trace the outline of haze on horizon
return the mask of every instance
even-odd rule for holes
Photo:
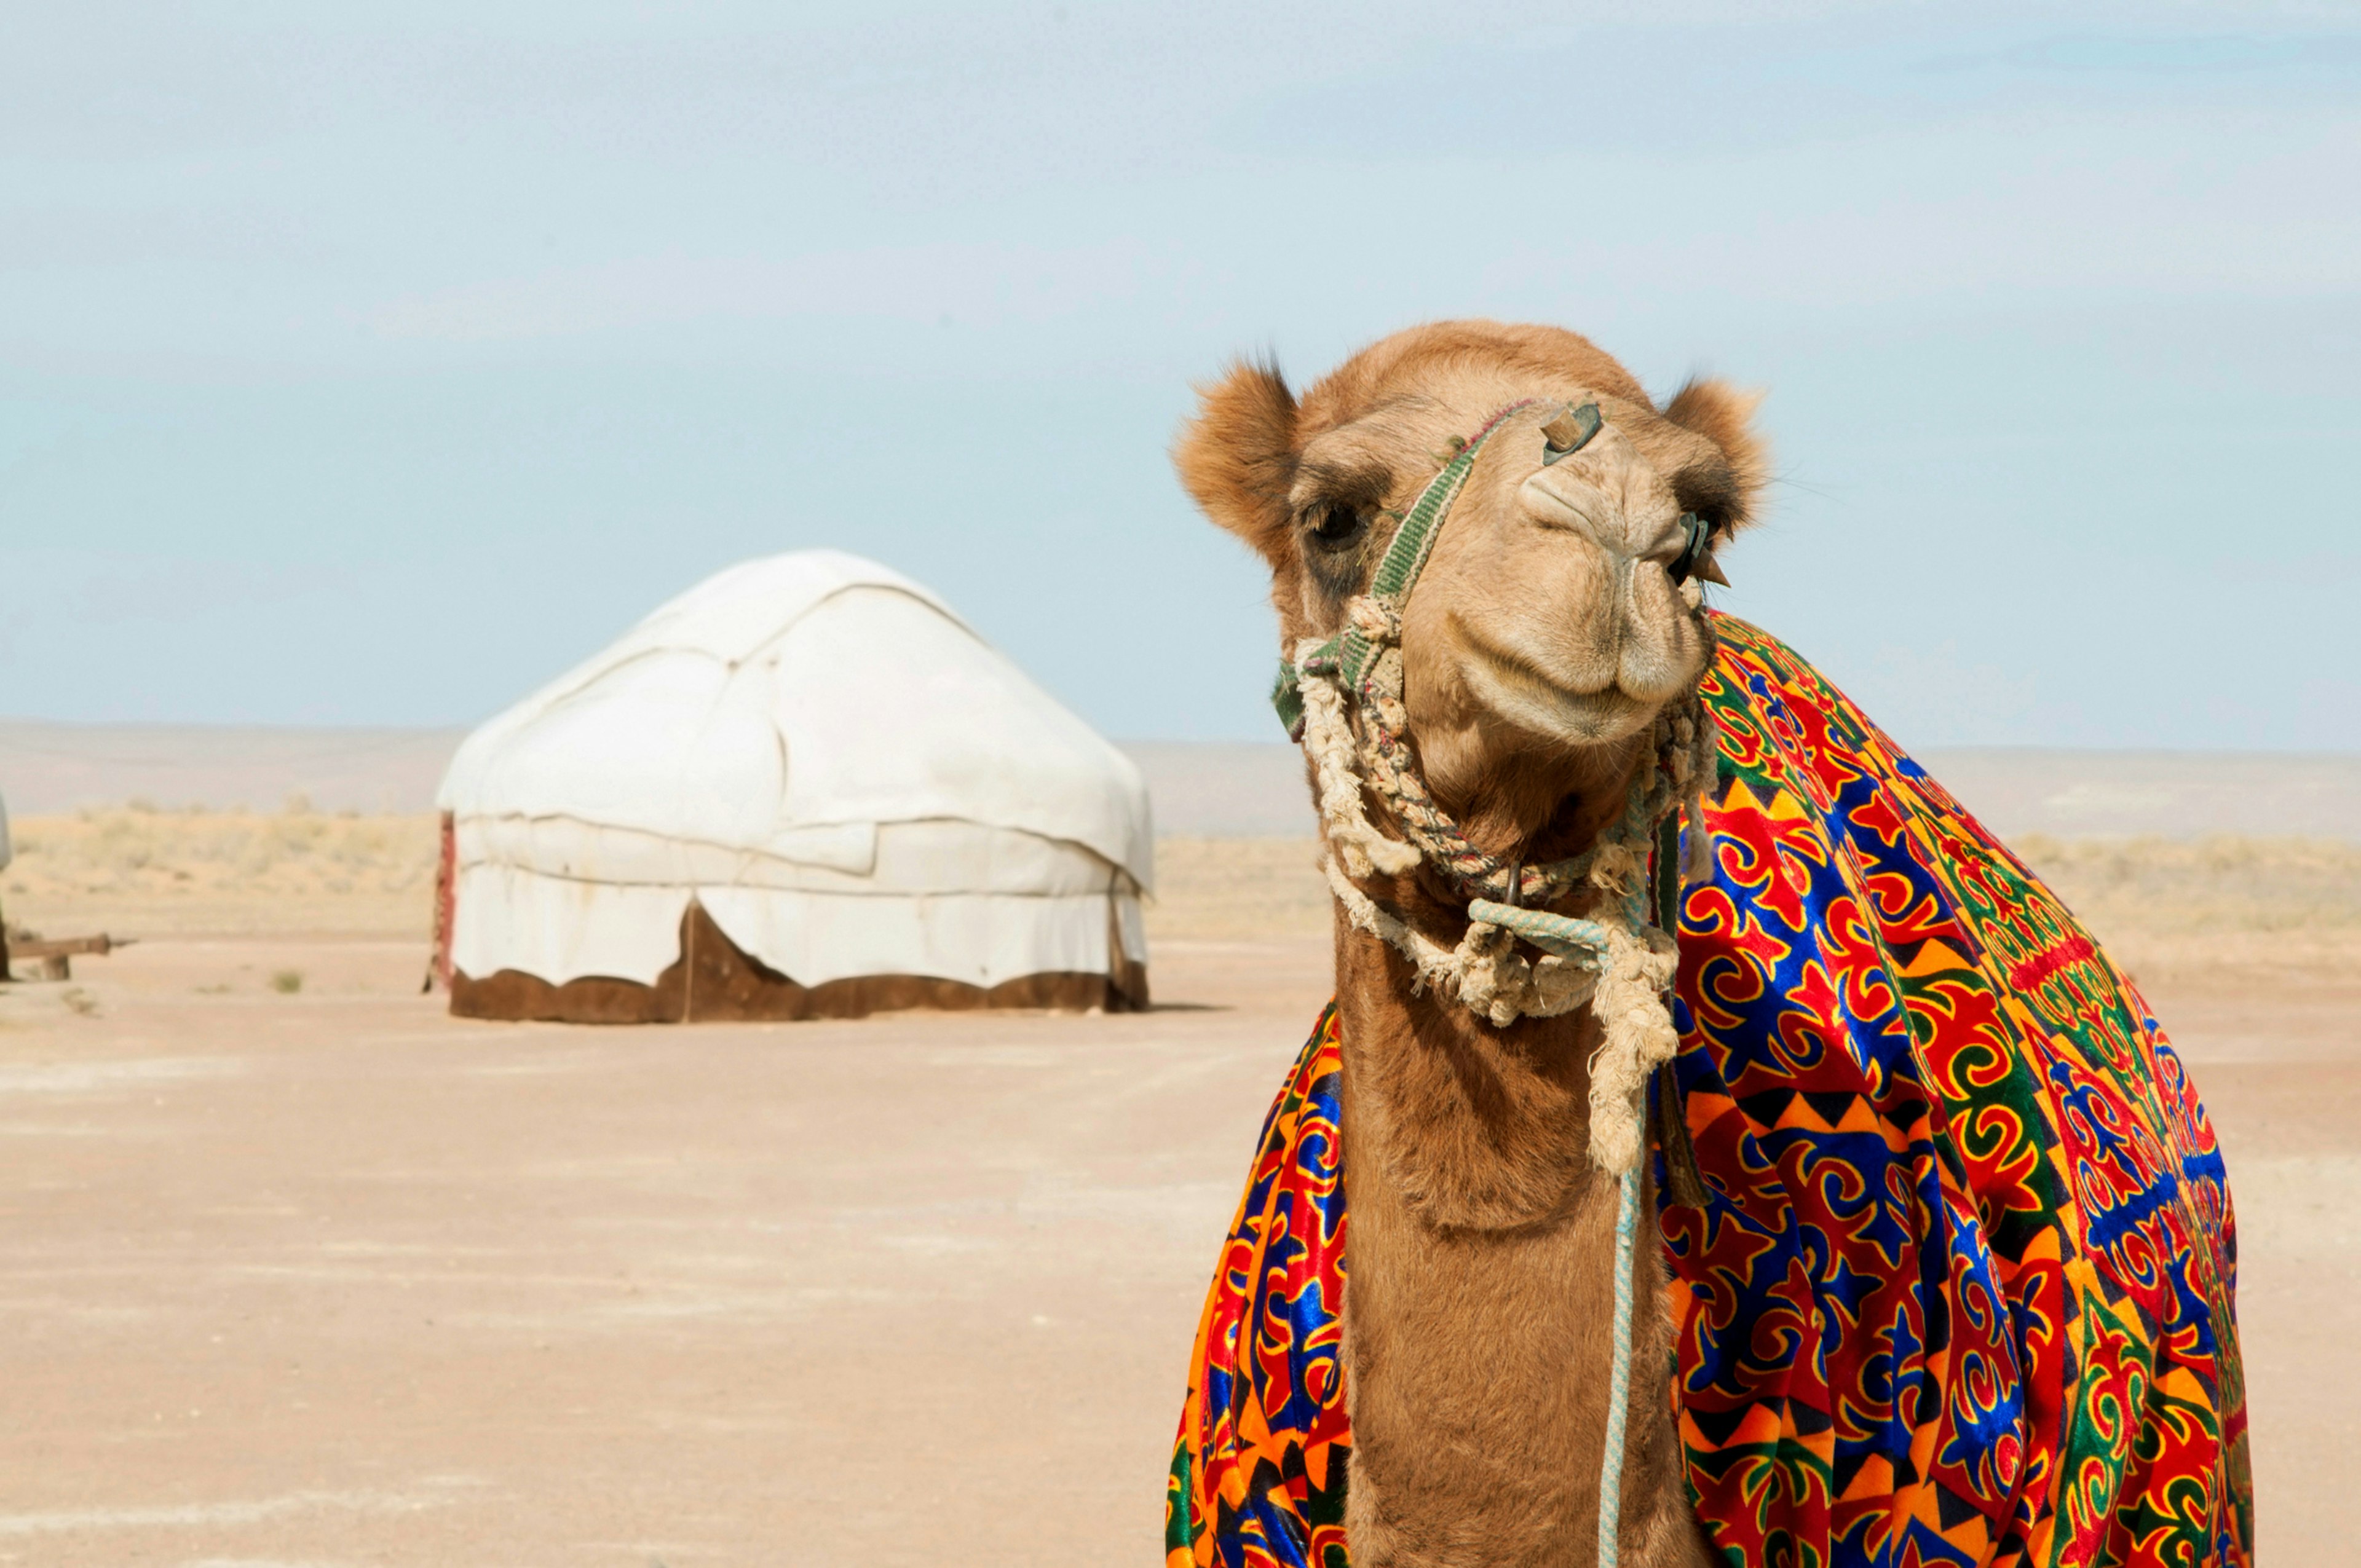
[[[2361,580],[2361,521],[2344,483],[2361,454],[2361,28],[2348,9],[2301,5],[1531,7],[1165,5],[649,6],[577,4],[19,7],[0,83],[0,714],[77,720],[443,726],[494,712],[712,570],[752,555],[829,543],[918,576],[1097,727],[1118,737],[1266,740],[1272,637],[1259,566],[1191,512],[1163,455],[1190,389],[1235,352],[1270,352],[1299,385],[1371,338],[1418,320],[1469,313],[1556,322],[1592,335],[1663,393],[1697,368],[1762,387],[1781,477],[1766,524],[1730,552],[1727,604],[1816,658],[1905,744],[2361,750],[2351,598]]]

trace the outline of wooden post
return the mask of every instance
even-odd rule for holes
[[[127,945],[130,939],[116,939],[102,934],[97,936],[60,940],[32,940],[16,944],[14,955],[40,961],[42,979],[46,981],[64,981],[71,978],[71,958],[82,955],[104,956],[116,948]]]

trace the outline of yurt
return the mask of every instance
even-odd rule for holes
[[[1142,1008],[1148,994],[1139,897],[1151,884],[1153,832],[1138,769],[917,583],[871,561],[829,550],[750,561],[723,572],[659,608],[613,644],[489,721],[464,740],[441,784],[445,859],[438,883],[437,964],[456,1014],[616,1023],[841,1017],[904,1007]]]

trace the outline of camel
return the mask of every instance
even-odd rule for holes
[[[1438,538],[1400,628],[1411,731],[1432,794],[1480,849],[1536,862],[1578,853],[1619,810],[1656,712],[1697,682],[1708,645],[1664,567],[1684,549],[1683,513],[1705,519],[1719,542],[1753,519],[1769,457],[1748,424],[1754,400],[1714,380],[1692,382],[1659,411],[1631,375],[1586,338],[1560,329],[1453,323],[1407,331],[1359,354],[1297,401],[1271,368],[1241,365],[1211,389],[1174,451],[1181,479],[1201,508],[1268,563],[1282,648],[1336,632],[1389,539],[1386,514],[1406,509],[1447,452],[1496,409],[1537,399],[1510,420],[1531,457],[1478,466]],[[1427,987],[1394,948],[1340,916],[1334,946],[1354,1223],[1345,1338],[1354,1441],[1347,1520],[1356,1568],[1590,1562],[1607,1411],[1616,1181],[1590,1161],[1587,1069],[1601,1026],[1587,1010],[1495,1026]],[[1621,1531],[1626,1562],[1647,1568],[1711,1563],[1684,1491],[1664,1354],[1669,1338],[1660,1267],[1639,1297],[1627,1442]],[[1425,868],[1372,881],[1367,891],[1413,924],[1441,933],[1466,925],[1465,901]],[[1583,454],[1544,468],[1540,427],[1556,409],[1593,400],[1607,427]]]
[[[1180,479],[1201,509],[1268,564],[1288,696],[1298,675],[1379,645],[1398,651],[1391,742],[1372,745],[1366,714],[1314,714],[1308,745],[1335,913],[1336,1132],[1352,1226],[1339,1360],[1351,1426],[1342,1523],[1354,1568],[1593,1564],[1601,1551],[1602,1462],[1620,1452],[1620,1560],[1644,1568],[1700,1568],[1721,1560],[1697,1519],[1674,1409],[1668,1273],[1645,1219],[1631,1304],[1630,1393],[1612,1432],[1617,1228],[1629,1168],[1653,1216],[1654,1164],[1631,1145],[1646,1072],[1673,1048],[1652,997],[1672,985],[1671,939],[1614,918],[1618,883],[1606,873],[1552,880],[1532,871],[1631,850],[1639,799],[1711,740],[1686,716],[1716,651],[1699,581],[1721,581],[1719,554],[1757,517],[1770,465],[1751,395],[1715,379],[1694,379],[1659,406],[1616,359],[1572,331],[1471,321],[1426,325],[1378,341],[1296,397],[1272,366],[1240,361],[1209,386],[1172,450]],[[1444,468],[1465,455],[1463,486],[1424,543],[1414,593],[1387,603],[1372,585]],[[1588,968],[1501,958],[1510,945],[1473,916],[1609,933]],[[1455,823],[1495,901],[1471,905],[1468,879],[1439,862],[1420,812]],[[2091,948],[2068,942],[2019,979],[2037,985]],[[1396,790],[1363,766],[1392,744]],[[1356,738],[1321,754],[1319,723]]]

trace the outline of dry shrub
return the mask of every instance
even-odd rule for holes
[[[148,804],[16,819],[12,825],[16,858],[0,875],[0,893],[9,915],[63,937],[106,929],[117,935],[309,933],[328,932],[414,936],[429,928],[438,838],[437,818],[430,814],[366,817],[324,815],[291,807],[275,813],[158,807]]]
[[[1281,935],[1323,935],[1331,928],[1330,894],[1318,868],[1318,848],[1314,840],[1286,839],[1163,839],[1157,845],[1157,894],[1146,912],[1151,939],[1242,939]]]
[[[437,847],[437,821],[433,816],[353,817],[290,811],[274,814],[165,810],[140,802],[122,808],[88,809],[70,817],[26,817],[13,825],[16,859],[5,874],[8,891],[38,897],[63,894],[123,894],[396,893],[432,889]]]
[[[2361,974],[2361,845],[2337,840],[2218,835],[2189,840],[2155,838],[2061,839],[2027,834],[2012,846],[2107,948],[2112,957],[2137,978],[2191,980],[2262,975],[2341,979]]]
[[[2085,918],[2131,930],[2273,932],[2361,929],[2361,845],[2334,840],[2219,836],[2180,841],[2158,838],[2058,839],[2028,834],[2013,846],[2049,885]]]

